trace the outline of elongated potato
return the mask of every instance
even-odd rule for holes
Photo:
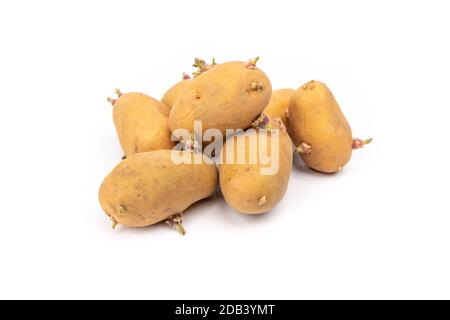
[[[120,143],[124,152],[127,157],[132,154],[148,151],[173,148],[174,143],[171,139],[171,134],[168,124],[168,107],[157,100],[144,94],[133,92],[134,93],[119,94],[119,98],[113,101],[113,117]]]
[[[202,121],[203,130],[214,128],[221,130],[222,134],[226,134],[226,129],[249,128],[252,122],[263,110],[269,101],[272,91],[270,82],[266,75],[255,66],[255,62],[228,62],[217,65],[193,79],[191,83],[176,101],[170,112],[169,123],[171,131],[182,128],[192,132],[194,128],[194,120]]]
[[[259,134],[262,130],[249,129],[244,134],[232,136],[228,138],[221,153],[221,162],[219,166],[219,180],[222,193],[228,205],[240,213],[253,214],[265,213],[275,207],[282,199],[286,191],[292,167],[293,146],[291,140],[279,118],[271,122],[273,128],[279,129],[279,139],[275,139],[275,131],[269,132],[265,144]],[[273,162],[264,162],[264,156],[268,157]],[[239,157],[243,157],[241,162]]]
[[[272,119],[276,118],[280,118],[285,126],[288,126],[288,122],[287,113],[290,99],[293,94],[296,91],[292,89],[281,89],[277,90],[273,90],[271,98],[263,113]]]
[[[200,161],[203,154],[194,154],[187,151],[159,150],[136,154],[119,163],[104,180],[99,191],[99,199],[104,212],[113,219],[116,223],[132,227],[142,227],[157,223],[182,212],[195,202],[210,196],[216,189],[218,178],[216,165],[206,163],[194,164],[194,160]],[[177,164],[172,161],[172,153],[176,153],[186,156],[192,160],[192,164]]]
[[[168,89],[161,99],[162,104],[163,103],[171,109],[175,103],[177,99],[186,88],[190,85],[191,81],[190,79],[183,79]]]
[[[289,123],[291,136],[300,153],[303,160],[307,166],[315,170],[326,173],[333,173],[341,170],[350,159],[352,154],[352,131],[347,121],[333,95],[326,85],[318,81],[310,81],[298,89],[290,99],[289,108]]]

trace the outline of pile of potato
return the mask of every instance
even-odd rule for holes
[[[208,63],[196,58],[194,78],[184,74],[183,79],[168,90],[160,101],[141,93],[122,93],[116,89],[117,99],[107,98],[113,107],[113,118],[124,155],[123,159],[104,180],[99,191],[100,204],[115,226],[119,224],[129,227],[144,227],[164,221],[185,235],[182,224],[183,212],[194,203],[213,194],[219,184],[226,203],[238,212],[248,214],[260,214],[270,211],[280,202],[286,191],[291,172],[294,152],[299,153],[305,164],[314,170],[325,173],[339,172],[350,160],[353,149],[360,148],[372,140],[353,139],[351,129],[332,93],[325,84],[318,81],[310,81],[296,90],[290,89],[272,90],[271,82],[265,73],[256,66],[258,58],[244,62]],[[202,120],[202,130],[214,128],[221,131],[225,140],[220,152],[220,159],[228,159],[241,141],[245,147],[244,163],[231,161],[216,163],[201,152],[207,144],[196,145],[194,134],[194,120]],[[261,174],[262,163],[249,161],[252,156],[247,140],[254,134],[258,140],[260,130],[268,131],[267,140],[260,143],[275,143],[275,133],[277,133],[279,169],[274,175]],[[193,140],[187,141],[176,135],[177,129],[185,129],[192,133]],[[177,164],[172,157],[174,152],[193,161]],[[226,129],[244,129],[249,133],[226,136]],[[173,148],[179,141],[185,143],[182,151]]]

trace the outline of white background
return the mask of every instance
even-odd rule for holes
[[[0,134],[1,140],[0,298],[236,298],[450,298],[449,118],[450,114],[449,10],[447,1],[84,1],[2,1],[0,5]],[[259,66],[269,75],[274,88],[298,87],[310,79],[323,80],[333,90],[357,137],[374,137],[373,144],[354,153],[352,160],[341,173],[329,176],[311,172],[296,161],[286,197],[274,211],[257,217],[242,216],[227,207],[220,195],[192,207],[185,214],[185,238],[163,225],[137,230],[119,228],[113,232],[97,201],[100,182],[119,161],[122,154],[114,130],[110,106],[104,100],[118,86],[124,91],[141,91],[158,98],[185,72],[190,72],[194,56],[222,61],[242,60],[261,55]]]

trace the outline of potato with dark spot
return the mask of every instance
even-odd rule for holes
[[[144,94],[135,92],[131,93],[122,94],[118,92],[119,96],[117,100],[111,100],[113,107],[113,117],[120,143],[124,152],[126,157],[136,153],[145,152],[154,150],[167,149],[173,148],[174,143],[171,139],[171,134],[168,124],[168,116],[169,110],[167,106],[155,99]]]
[[[248,214],[259,214],[267,212],[274,208],[282,199],[286,191],[292,168],[293,145],[280,119],[274,119],[267,128],[271,128],[265,141],[260,134],[262,129],[249,129],[243,134],[232,136],[228,138],[221,152],[221,161],[219,165],[219,178],[221,190],[227,204],[238,212]]]
[[[214,128],[219,129],[224,136],[227,129],[245,129],[251,126],[252,121],[261,113],[269,101],[272,90],[270,81],[264,73],[255,66],[257,60],[246,62],[229,62],[218,65],[192,79],[191,83],[176,101],[170,112],[169,125],[172,132],[177,129],[186,129],[193,133],[195,120],[202,121],[203,130]]]
[[[350,159],[352,154],[352,131],[334,96],[324,83],[314,80],[307,83],[298,89],[290,99],[289,108],[289,126],[291,136],[303,160],[307,166],[317,171],[327,173],[333,173],[341,170],[347,163]]]
[[[184,73],[183,79],[175,84],[170,88],[168,89],[161,99],[161,102],[167,106],[171,109],[175,103],[175,102],[184,90],[190,85],[191,81],[188,75]]]
[[[151,225],[167,219],[175,215],[180,214],[192,204],[211,195],[215,191],[218,181],[217,168],[213,162],[206,162],[204,156],[187,151],[162,150],[135,154],[120,162],[104,180],[99,191],[99,199],[104,212],[113,220],[114,224],[119,224],[131,227],[142,227]],[[190,163],[177,164],[172,158],[178,155],[189,159]]]
[[[263,113],[272,119],[276,118],[280,118],[286,127],[288,123],[287,113],[290,99],[293,94],[296,91],[292,89],[281,89],[277,90],[273,90],[271,98]]]

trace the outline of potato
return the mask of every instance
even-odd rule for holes
[[[291,136],[300,153],[303,160],[307,166],[317,171],[327,173],[333,173],[341,170],[350,159],[352,154],[352,131],[347,121],[333,95],[326,85],[318,81],[310,81],[298,89],[290,99],[289,108],[289,123]]]
[[[161,102],[167,106],[171,109],[177,99],[181,94],[189,85],[191,81],[188,75],[184,75],[183,79],[168,89],[161,99]]]
[[[247,63],[239,62],[229,62],[217,65],[194,78],[186,89],[180,96],[170,111],[169,124],[171,131],[182,128],[194,132],[194,120],[202,121],[203,130],[214,128],[221,130],[222,134],[226,135],[226,129],[248,128],[256,117],[260,114],[267,104],[270,98],[272,90],[270,81],[264,73],[255,67],[255,60]]]
[[[194,160],[198,161],[203,160],[203,155],[186,151],[164,150],[158,150],[132,155],[118,164],[102,183],[99,192],[100,203],[105,213],[112,218],[115,223],[131,227],[142,227],[151,225],[167,219],[172,216],[181,213],[192,204],[211,195],[215,191],[218,181],[217,167],[212,163],[206,163],[194,164]],[[193,164],[177,164],[171,160],[174,152],[191,159]]]
[[[280,118],[286,127],[288,125],[288,121],[287,114],[289,103],[289,101],[295,90],[291,89],[281,89],[277,90],[273,90],[271,98],[263,113],[272,119],[276,118]]]
[[[292,167],[293,153],[293,148],[291,140],[279,118],[270,122],[272,127],[279,130],[278,150],[273,152],[271,148],[277,143],[273,131],[268,133],[266,142],[267,150],[266,156],[275,158],[275,152],[277,152],[278,160],[278,168],[274,167],[275,170],[271,173],[261,171],[262,167],[267,169],[271,166],[263,163],[257,154],[251,154],[251,149],[252,139],[263,145],[262,138],[258,134],[261,130],[249,129],[243,134],[232,136],[228,138],[221,152],[221,161],[219,165],[219,178],[221,190],[227,204],[238,212],[248,214],[258,214],[267,212],[276,206],[282,199],[286,191]],[[258,154],[264,154],[264,148],[256,148]],[[243,162],[239,163],[239,149],[241,151]],[[229,144],[233,139],[234,146]],[[238,148],[241,142],[244,147]],[[252,156],[257,158],[252,160]]]
[[[149,151],[163,149],[173,149],[174,143],[171,139],[171,134],[168,124],[168,107],[157,100],[144,94],[134,92],[123,94],[119,93],[119,98],[116,100],[112,100],[113,106],[113,117],[120,143],[124,152],[126,157],[132,154]]]

